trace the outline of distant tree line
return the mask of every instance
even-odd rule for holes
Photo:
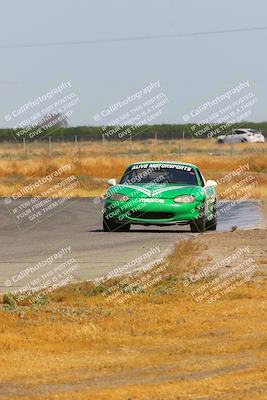
[[[198,138],[203,139],[212,137],[216,137],[221,134],[228,134],[235,128],[252,128],[257,130],[261,130],[265,137],[267,137],[267,122],[254,123],[250,122],[244,122],[229,126],[217,125],[209,126],[211,125],[175,124],[147,125],[136,127],[132,126],[116,127],[115,126],[109,127],[79,126],[81,127],[61,127],[48,129],[35,136],[31,134],[31,129],[24,135],[20,134],[19,130],[15,131],[11,129],[0,129],[0,142],[6,141],[11,142],[22,142],[24,137],[26,141],[41,140],[46,140],[48,136],[51,136],[53,141],[74,141],[75,139],[80,141],[91,140],[122,140],[131,138],[135,140],[141,140],[153,138],[170,140],[171,139],[180,139],[184,137],[185,139]]]

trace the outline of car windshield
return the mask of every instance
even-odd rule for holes
[[[196,174],[195,170],[191,167],[183,165],[177,164],[142,164],[140,165],[134,165],[127,169],[125,173],[120,182],[120,184],[167,184],[198,185]]]
[[[244,134],[248,133],[257,134],[261,132],[255,130],[255,129],[237,129],[232,132],[235,134]]]
[[[248,129],[248,132],[251,132],[253,134],[260,134],[261,132],[254,129]]]

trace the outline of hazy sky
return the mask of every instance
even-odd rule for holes
[[[10,0],[1,4],[0,45],[1,63],[0,94],[0,127],[11,126],[4,119],[5,115],[15,108],[57,86],[63,81],[71,80],[73,89],[80,99],[80,103],[76,108],[70,120],[71,125],[95,124],[93,117],[98,112],[119,100],[140,90],[150,82],[159,80],[161,88],[168,97],[169,102],[158,122],[181,123],[183,115],[191,109],[211,98],[221,94],[247,79],[258,100],[251,117],[255,121],[267,120],[267,92],[266,53],[267,31],[246,32],[204,36],[70,46],[15,48],[1,48],[1,46],[22,43],[39,43],[114,38],[234,29],[266,26],[267,4],[266,0],[255,0],[251,2],[240,0],[188,0],[184,1],[164,0],[52,0],[41,1],[31,0]]]

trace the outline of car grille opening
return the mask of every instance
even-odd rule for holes
[[[166,212],[147,212],[135,211],[130,213],[130,217],[134,218],[143,219],[170,219],[174,217],[174,213]]]

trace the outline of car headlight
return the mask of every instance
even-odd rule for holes
[[[115,193],[111,195],[111,200],[118,201],[128,201],[129,199],[130,198],[126,195],[118,193]]]
[[[195,197],[192,195],[183,195],[179,196],[178,195],[175,199],[174,197],[174,202],[179,203],[191,203],[195,201]]]

